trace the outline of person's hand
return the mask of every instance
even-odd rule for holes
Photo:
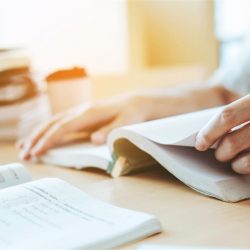
[[[121,126],[146,121],[148,117],[151,105],[148,102],[146,97],[140,96],[124,96],[105,101],[104,101],[89,105],[80,107],[74,110],[70,110],[55,116],[48,122],[39,127],[27,138],[17,143],[17,145],[20,150],[20,159],[27,160],[33,156],[38,157],[45,153],[49,149],[65,142],[65,137],[66,137],[75,132],[80,132],[90,139],[94,144],[101,144],[105,143],[108,133],[113,129]]]
[[[216,159],[222,162],[230,161],[232,167],[235,172],[242,174],[250,174],[250,105],[250,95],[248,95],[228,105],[218,114],[211,119],[199,132],[196,138],[196,146],[197,150],[201,151],[205,151],[211,146],[219,139],[219,143],[216,149],[215,154]]]

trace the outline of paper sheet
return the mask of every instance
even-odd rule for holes
[[[50,178],[28,183],[7,189],[1,191],[0,200],[0,248],[51,248],[70,249],[68,248],[88,247],[109,238],[127,231],[132,228],[145,221],[152,218],[152,216],[112,206],[94,199],[62,180]]]
[[[126,129],[141,135],[157,143],[166,145],[193,146],[195,145],[195,139],[196,135],[201,128],[208,122],[211,117],[220,111],[223,108],[221,107],[217,108],[209,109],[181,115],[180,115],[143,123],[125,127],[121,129]]]
[[[30,181],[31,181],[31,177],[27,170],[26,170],[24,166],[18,163],[11,163],[13,164],[1,165],[0,168],[0,189],[5,188],[11,186],[13,186]]]

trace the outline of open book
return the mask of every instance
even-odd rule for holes
[[[35,181],[31,181],[31,177],[23,166],[19,164],[9,164],[11,165],[0,166],[0,249],[109,249],[136,240],[141,239],[161,231],[161,227],[159,222],[154,216],[117,207],[97,200],[88,195],[66,182],[62,180],[54,178],[47,178]]]
[[[60,166],[82,168],[91,166],[103,169],[115,177],[127,174],[139,168],[155,164],[160,164],[176,177],[184,183],[199,192],[229,202],[235,202],[244,199],[250,198],[250,176],[245,176],[234,173],[229,164],[219,162],[214,158],[214,148],[206,152],[198,152],[194,147],[196,134],[221,107],[176,116],[119,128],[111,132],[108,138],[108,146],[94,146],[88,143],[69,146],[50,150],[46,155],[41,158],[44,163],[60,165]]]

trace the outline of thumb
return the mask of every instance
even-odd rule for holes
[[[121,126],[122,124],[120,120],[119,119],[115,119],[114,121],[105,126],[104,126],[98,130],[92,133],[90,138],[93,143],[98,145],[106,143],[107,138],[109,133],[114,129]]]

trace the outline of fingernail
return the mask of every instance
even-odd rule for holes
[[[201,151],[205,151],[207,149],[206,145],[205,145],[203,140],[201,136],[198,135],[196,138],[196,141],[195,146],[197,150]]]
[[[22,150],[19,154],[19,158],[22,160],[24,160],[25,154]]]
[[[29,154],[25,151],[24,150],[20,152],[19,157],[21,160],[27,160],[29,158]]]
[[[27,160],[29,158],[30,154],[30,149],[31,145],[29,142],[28,144],[24,144],[23,148],[21,150],[20,154],[20,158],[23,160]]]
[[[101,144],[105,142],[105,136],[101,133],[93,133],[91,136],[91,141],[95,142],[93,143]]]

